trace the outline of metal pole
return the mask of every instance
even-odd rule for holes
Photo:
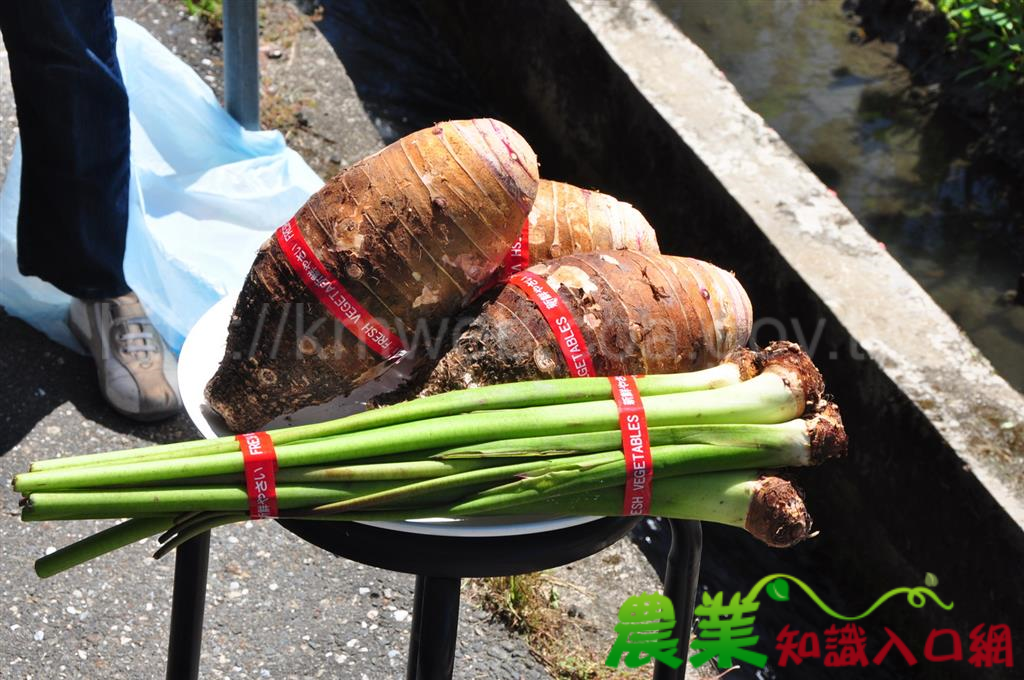
[[[678,638],[677,657],[683,660],[683,664],[676,670],[658,661],[655,661],[654,680],[682,680],[685,676],[699,577],[702,546],[702,529],[699,521],[687,520],[669,520],[672,533],[672,541],[665,572],[664,591],[666,596],[672,600],[676,615],[676,622],[672,638]]]
[[[245,128],[251,130],[259,130],[259,81],[258,58],[258,17],[256,0],[224,0],[223,11],[224,76],[225,109]]]
[[[418,575],[416,587],[416,608],[413,614],[413,629],[410,639],[410,658],[408,679],[413,680],[452,680],[457,637],[461,579],[452,577],[433,577]]]
[[[184,543],[176,549],[175,569],[166,676],[167,680],[194,680],[198,679],[210,544],[210,533],[206,532]]]

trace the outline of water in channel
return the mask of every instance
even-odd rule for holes
[[[954,117],[934,112],[908,95],[909,75],[895,61],[895,47],[876,43],[860,44],[849,39],[856,25],[843,15],[840,0],[656,0],[661,10],[723,70],[751,108],[760,114],[828,186],[834,189],[862,224],[896,258],[964,330],[995,367],[1016,389],[1024,391],[1024,306],[1010,302],[1024,267],[1024,198],[1012,176],[1002,169],[964,160],[971,133]],[[885,313],[899,321],[899,300],[891,300]]]

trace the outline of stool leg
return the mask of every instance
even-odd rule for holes
[[[677,670],[659,662],[655,661],[654,680],[680,680],[685,677],[690,637],[692,627],[700,567],[702,544],[702,529],[699,521],[683,520],[669,520],[672,534],[672,541],[666,567],[664,589],[665,595],[672,600],[676,616],[676,623],[672,637],[679,640],[677,657],[683,659],[683,663]]]
[[[406,675],[407,680],[415,680],[420,646],[420,634],[423,624],[423,617],[421,613],[423,608],[423,594],[425,577],[416,576],[415,582],[414,599],[412,609],[412,616]]]
[[[417,575],[415,603],[409,649],[408,680],[450,680],[453,673],[458,624],[461,579],[456,578],[423,576]]]
[[[210,543],[210,533],[206,532],[184,543],[176,549],[174,583],[166,676],[167,680],[194,680],[198,679]]]

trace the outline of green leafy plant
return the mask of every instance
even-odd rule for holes
[[[978,61],[976,65],[963,71],[957,78],[963,78],[976,73],[983,75],[985,85],[1001,90],[1024,85],[1024,0],[938,0],[937,7],[947,16],[951,29],[947,36],[947,41],[953,49],[969,51]]]
[[[222,10],[223,0],[183,0],[187,10],[190,15],[197,15],[206,19],[219,19],[222,14]]]
[[[206,27],[207,38],[213,42],[220,42],[223,38],[223,0],[183,0],[187,12],[192,16],[196,16]]]

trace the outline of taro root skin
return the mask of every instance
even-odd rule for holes
[[[535,201],[529,216],[529,254],[531,264],[579,252],[608,251],[625,249],[652,254],[660,253],[655,231],[641,213],[632,206],[609,195],[568,184],[541,179]]]
[[[340,173],[312,196],[294,217],[297,227],[327,270],[374,317],[400,338],[424,324],[433,332],[477,295],[498,267],[531,208],[538,181],[536,157],[528,145],[513,129],[493,119],[445,122],[407,136]],[[234,432],[255,430],[275,417],[346,394],[383,372],[391,365],[335,320],[293,270],[274,236],[260,248],[234,309],[223,363],[206,388],[206,400]]]
[[[572,312],[591,355],[597,375],[658,374],[691,371],[715,366],[748,340],[753,315],[747,295],[732,274],[699,260],[622,250],[569,255],[530,267],[529,271],[542,275]],[[570,376],[555,335],[535,304],[518,287],[509,285],[487,306],[428,377],[421,396],[489,384]]]

